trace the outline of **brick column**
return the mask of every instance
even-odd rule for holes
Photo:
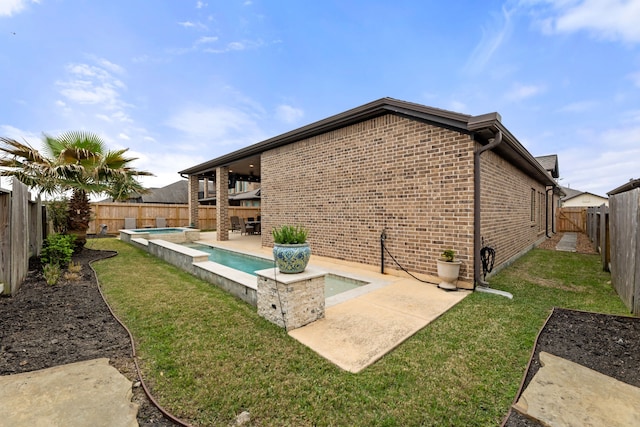
[[[194,175],[190,175],[188,182],[188,188],[189,196],[188,200],[189,216],[189,225],[197,228],[199,227],[198,212],[198,201],[199,181],[198,177]]]
[[[229,193],[228,187],[229,173],[229,167],[218,167],[216,170],[216,225],[217,231],[216,235],[218,241],[225,241],[229,240],[229,219],[228,215]]]

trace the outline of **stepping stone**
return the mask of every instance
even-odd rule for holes
[[[541,366],[513,408],[525,416],[538,420],[542,425],[552,427],[640,427],[640,389],[575,363],[542,351],[540,357]]]

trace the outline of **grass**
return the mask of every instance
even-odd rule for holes
[[[326,426],[339,425],[362,426],[498,426],[506,414],[520,384],[536,335],[554,306],[616,314],[629,314],[609,284],[609,274],[601,271],[598,256],[534,250],[492,279],[491,286],[514,294],[513,300],[485,293],[474,293],[370,367],[356,375],[343,371],[291,338],[281,329],[258,316],[255,309],[209,284],[193,277],[133,247],[114,239],[94,239],[87,247],[119,251],[119,256],[93,264],[109,302],[134,335],[143,373],[157,400],[175,415],[198,426],[229,425],[240,412],[248,410],[255,426]]]

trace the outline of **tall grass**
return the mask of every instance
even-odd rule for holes
[[[215,287],[115,239],[96,239],[87,244],[94,249],[118,250],[119,256],[93,264],[111,305],[133,333],[145,378],[159,402],[176,415],[196,425],[228,425],[243,410],[249,410],[254,426],[499,426],[516,393],[530,355],[536,334],[554,306],[618,314],[628,313],[611,288],[608,274],[601,271],[597,256],[534,250],[492,279],[492,286],[513,293],[514,299],[483,293],[474,293],[370,367],[356,375],[343,371],[290,337],[281,329],[258,316],[255,309]]]

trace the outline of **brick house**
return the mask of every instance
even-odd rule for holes
[[[260,178],[262,229],[269,230],[284,223],[305,225],[309,230],[309,241],[314,254],[381,267],[381,233],[386,233],[385,246],[402,267],[413,273],[427,278],[436,276],[436,261],[444,249],[452,248],[463,263],[459,286],[470,288],[482,283],[480,249],[486,244],[496,249],[494,269],[504,266],[550,235],[557,200],[556,183],[550,174],[503,125],[498,113],[471,116],[388,98],[383,98],[181,171],[181,175],[189,178],[190,188],[195,189],[201,179],[215,180],[217,195],[223,195],[231,181]],[[229,227],[226,206],[218,204],[218,240],[227,240]],[[191,222],[197,225],[197,195],[193,190],[190,194]],[[388,255],[384,259],[384,272],[403,274]],[[262,233],[262,246],[274,245],[269,232]]]

